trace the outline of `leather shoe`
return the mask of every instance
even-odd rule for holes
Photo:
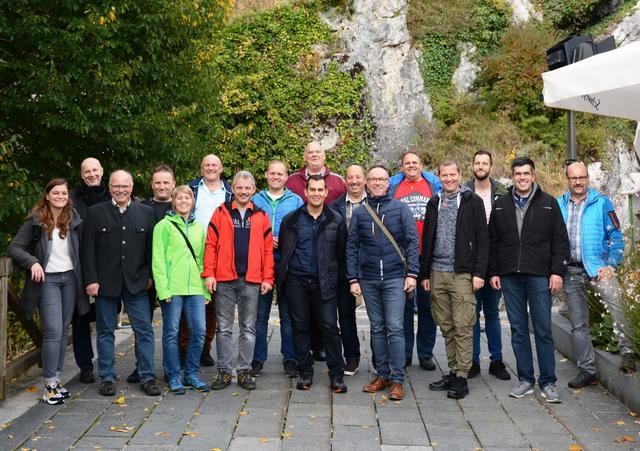
[[[331,380],[331,388],[334,393],[347,393],[348,388],[344,381],[344,377],[332,377]]]
[[[473,362],[471,367],[468,373],[468,378],[470,379],[475,377],[479,375],[481,371],[480,364],[476,362]]]
[[[401,401],[404,397],[404,392],[402,383],[394,382],[391,385],[390,393],[389,395],[389,399],[396,401]]]
[[[156,379],[150,379],[142,383],[142,388],[145,393],[149,396],[157,396],[161,395],[161,392],[155,380]]]
[[[497,378],[501,380],[510,380],[511,376],[507,370],[505,365],[502,360],[497,360],[490,363],[489,373],[493,375]]]
[[[462,377],[453,376],[451,383],[451,388],[447,392],[447,397],[453,399],[461,399],[465,397],[469,392],[467,383],[467,379]]]
[[[369,393],[375,393],[388,387],[392,384],[385,379],[381,377],[376,377],[370,384],[363,386],[363,391]]]
[[[433,371],[436,369],[436,365],[434,361],[433,362],[433,358],[426,357],[424,358],[420,358],[419,360],[419,364],[422,369],[428,371]]]
[[[585,387],[589,385],[594,385],[598,383],[598,380],[595,374],[592,374],[586,371],[581,371],[575,378],[568,382],[568,387],[575,389],[580,389]]]
[[[85,383],[85,384],[92,383],[95,381],[95,377],[93,373],[93,368],[91,367],[85,367],[81,369],[79,378],[80,382]]]
[[[451,388],[453,379],[456,376],[451,373],[443,376],[443,378],[437,381],[429,383],[429,389],[432,391],[447,391]]]
[[[136,368],[134,369],[132,373],[126,378],[127,383],[138,383],[140,382],[140,378]]]
[[[109,380],[110,381],[103,381],[99,387],[99,391],[100,395],[105,396],[114,396],[116,393],[116,387],[114,382]]]

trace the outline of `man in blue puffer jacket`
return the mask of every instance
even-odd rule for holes
[[[404,347],[403,315],[406,295],[415,289],[419,268],[418,237],[414,219],[408,207],[399,201],[391,198],[389,191],[389,174],[385,167],[377,165],[371,168],[367,175],[366,184],[369,195],[367,202],[353,212],[349,227],[349,234],[347,242],[347,279],[350,284],[350,291],[355,296],[363,295],[371,326],[372,344],[377,376],[371,383],[363,387],[364,392],[374,393],[391,386],[389,399],[400,400],[404,397],[403,384],[405,375],[404,366]]]
[[[620,331],[619,345],[622,356],[621,372],[635,372],[635,362],[628,338],[630,329],[622,307],[619,287],[616,279],[615,268],[623,259],[624,244],[619,222],[612,204],[608,197],[589,186],[589,177],[587,168],[582,162],[576,162],[569,165],[566,170],[568,191],[557,199],[566,224],[570,244],[571,258],[564,276],[564,284],[572,327],[573,345],[577,355],[577,365],[580,371],[578,375],[567,384],[572,388],[581,388],[597,383],[595,356],[588,323],[589,315],[587,284],[591,285],[612,314],[613,320]]]
[[[278,240],[281,222],[286,215],[303,205],[303,201],[300,196],[285,188],[288,174],[287,168],[284,162],[279,160],[271,160],[265,172],[268,187],[253,196],[252,200],[256,206],[265,211],[269,216],[274,239],[274,249],[275,273],[278,274],[278,267],[280,260],[280,251],[278,247]],[[273,290],[259,296],[256,329],[256,341],[252,366],[253,375],[256,376],[260,373],[267,358],[267,341],[268,323],[273,297]],[[297,377],[297,362],[293,344],[292,325],[286,300],[282,293],[278,292],[278,306],[280,319],[281,351],[285,375],[292,377]]]

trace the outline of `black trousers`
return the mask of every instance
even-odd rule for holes
[[[342,355],[342,344],[337,322],[337,306],[335,297],[327,302],[322,300],[318,278],[306,278],[289,275],[287,279],[286,288],[287,297],[292,323],[294,346],[298,363],[298,368],[301,376],[313,375],[313,358],[310,352],[311,332],[311,317],[313,312],[319,327],[327,358],[326,362],[329,369],[329,376],[334,377],[343,377],[344,361]]]
[[[356,298],[350,292],[350,287],[347,281],[338,281],[337,300],[337,305],[341,337],[344,350],[344,359],[353,359],[359,361],[361,355],[356,320]]]

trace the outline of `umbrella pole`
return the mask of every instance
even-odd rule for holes
[[[567,161],[570,162],[576,161],[576,112],[571,110],[567,112]]]

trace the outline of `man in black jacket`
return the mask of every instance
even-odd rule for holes
[[[326,352],[326,360],[331,380],[331,388],[336,393],[347,393],[347,387],[343,380],[344,361],[342,357],[340,334],[337,323],[337,313],[336,296],[338,281],[338,260],[343,259],[346,239],[346,229],[343,219],[337,212],[323,206],[328,192],[325,179],[320,175],[310,175],[306,182],[305,195],[308,202],[285,217],[281,225],[279,238],[281,257],[277,280],[279,291],[286,294],[292,319],[294,346],[298,363],[299,377],[296,387],[301,390],[309,390],[313,380],[313,358],[310,351],[310,323],[312,310],[318,323]]]
[[[467,378],[472,362],[472,345],[473,327],[476,321],[474,292],[483,288],[489,250],[485,211],[482,199],[460,183],[461,176],[457,163],[452,160],[445,160],[439,167],[438,174],[444,190],[430,199],[426,207],[420,273],[422,287],[432,293],[432,308],[434,317],[443,334],[450,372],[439,381],[429,384],[430,389],[436,391],[447,391],[448,398],[461,399],[468,394]]]
[[[109,200],[110,196],[106,184],[103,180],[103,169],[99,161],[95,158],[90,157],[82,161],[80,168],[81,183],[70,192],[70,197],[77,212],[82,219],[86,219],[88,207]],[[72,332],[74,356],[77,364],[80,369],[80,381],[84,383],[91,383],[95,381],[93,370],[93,361],[94,355],[91,338],[91,322],[95,322],[96,315],[95,310],[95,304],[91,302],[89,312],[81,316],[76,309],[72,321]]]
[[[113,396],[116,392],[114,331],[118,306],[122,300],[127,310],[135,336],[136,345],[137,369],[145,393],[150,396],[160,395],[154,372],[154,337],[148,305],[147,291],[151,286],[151,261],[152,231],[155,223],[152,209],[131,199],[133,180],[129,172],[120,169],[111,174],[109,185],[112,201],[95,205],[88,209],[81,252],[84,278],[87,295],[96,297],[97,329],[97,341],[99,372],[101,378],[100,395]]]
[[[512,345],[516,359],[519,382],[509,395],[518,398],[533,393],[533,386],[535,382],[531,343],[529,335],[529,314],[533,327],[540,374],[538,381],[542,395],[548,402],[561,403],[556,387],[554,344],[551,325],[551,294],[562,288],[563,278],[570,253],[567,232],[558,203],[553,197],[543,191],[535,182],[535,164],[529,157],[517,157],[511,164],[513,187],[495,202],[489,223],[490,237],[490,255],[489,272],[492,288],[498,289],[502,288],[511,329]]]

